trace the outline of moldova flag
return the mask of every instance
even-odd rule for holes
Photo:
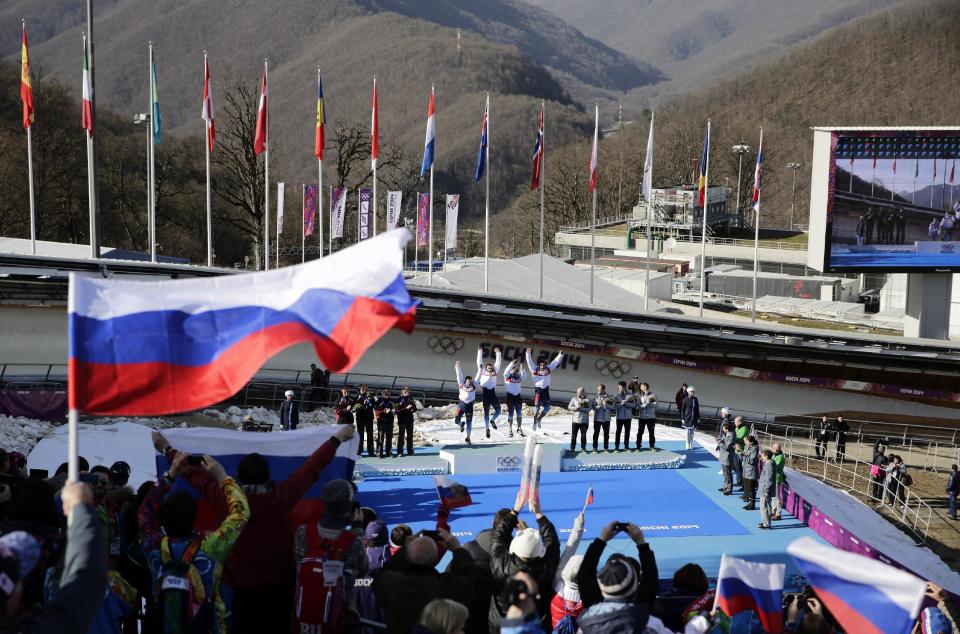
[[[784,628],[782,609],[785,564],[768,564],[751,562],[741,559],[723,555],[720,563],[714,608],[722,610],[726,615],[731,616],[748,610],[756,612],[766,631],[772,634],[779,634]]]

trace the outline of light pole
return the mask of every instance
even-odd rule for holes
[[[791,210],[790,229],[793,230],[795,222],[795,201],[796,179],[798,171],[801,167],[801,163],[797,162],[792,162],[787,164],[787,167],[793,169],[792,199],[791,204]]]
[[[738,156],[738,176],[736,202],[736,211],[739,215],[741,207],[741,193],[742,171],[742,159],[744,154],[749,153],[751,149],[748,145],[740,143],[732,147],[732,151]]]

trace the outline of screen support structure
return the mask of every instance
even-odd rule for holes
[[[952,283],[952,273],[912,273],[907,275],[907,284],[906,305],[904,321],[904,336],[908,337],[947,340],[949,336],[949,329]]]

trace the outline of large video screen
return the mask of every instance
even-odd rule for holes
[[[842,272],[960,271],[960,189],[956,164],[960,148],[960,133],[956,130],[927,130],[885,131],[831,131],[829,173],[827,184],[824,263],[826,270]]]

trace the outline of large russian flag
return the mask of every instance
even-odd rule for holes
[[[873,559],[822,544],[809,537],[803,537],[792,542],[787,549],[818,596],[845,631],[861,634],[890,634],[910,632],[924,599],[926,583],[913,575]]]
[[[373,343],[394,326],[412,332],[416,302],[408,294],[402,275],[402,249],[410,234],[400,228],[316,261],[266,272],[172,281],[147,282],[81,277],[71,273],[69,301],[69,407],[81,412],[120,415],[158,415],[192,410],[220,402],[243,387],[267,359],[288,346],[305,341],[312,342],[322,363],[333,372],[347,371]]]
[[[772,634],[778,634],[783,631],[782,605],[785,570],[785,564],[770,564],[751,562],[741,559],[723,555],[721,560],[716,591],[714,609],[720,609],[729,616],[745,611],[751,610],[757,613],[766,631]]]
[[[332,425],[282,432],[262,433],[206,428],[173,429],[162,432],[175,450],[201,455],[210,455],[223,465],[228,474],[236,479],[238,465],[244,456],[256,452],[266,458],[270,468],[271,480],[278,482],[285,480],[318,448],[332,436],[339,426]],[[333,479],[352,479],[354,465],[359,443],[359,437],[355,436],[347,442],[340,445],[333,460],[322,473],[317,482],[294,508],[292,519],[294,527],[317,520],[322,512],[320,496],[324,484]],[[198,500],[198,528],[214,529],[222,519],[222,511],[205,500]],[[169,469],[166,457],[157,455],[157,470],[158,478]],[[181,477],[175,485],[175,489],[187,490],[199,498],[199,494]]]

